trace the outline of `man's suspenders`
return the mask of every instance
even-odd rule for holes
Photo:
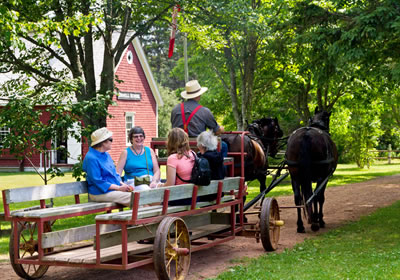
[[[183,124],[183,128],[186,133],[188,133],[188,125],[191,119],[202,106],[200,105],[197,106],[191,113],[186,122],[184,108],[184,104],[182,101],[181,106],[181,112]]]

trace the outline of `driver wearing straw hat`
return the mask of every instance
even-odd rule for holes
[[[198,104],[202,94],[206,92],[209,88],[205,87],[201,87],[197,80],[192,80],[187,82],[185,88],[186,90],[181,93],[182,98],[186,99],[186,101],[174,107],[171,113],[171,120],[172,128],[178,127],[184,129],[188,133],[189,137],[197,137],[202,132],[210,129],[217,135],[224,132],[224,128],[217,123],[213,115],[209,109]]]
[[[120,175],[117,173],[116,168],[112,159],[108,152],[111,148],[113,140],[111,131],[104,127],[99,129],[98,129],[91,134],[91,146],[83,161],[83,169],[86,173],[86,180],[87,178],[89,196],[90,200],[100,202],[115,202],[126,206],[130,206],[131,195],[130,193],[134,188],[122,182]]]

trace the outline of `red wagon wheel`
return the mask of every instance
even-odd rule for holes
[[[159,279],[167,280],[174,279],[185,279],[188,273],[190,265],[191,250],[190,249],[190,236],[186,224],[182,219],[174,217],[165,217],[158,227],[155,238],[154,247],[154,253],[153,257],[155,270]]]
[[[280,235],[280,227],[284,224],[282,220],[280,220],[279,206],[275,198],[266,197],[263,202],[261,211],[260,220],[260,231],[261,239],[263,246],[266,251],[273,251],[277,249],[279,239]]]
[[[17,242],[19,250],[17,257],[18,259],[22,258],[33,257],[38,256],[38,228],[36,222],[18,222],[18,227],[16,228],[13,227],[10,238],[9,247],[9,251],[10,261],[13,268],[17,275],[25,279],[37,279],[42,277],[46,273],[48,269],[48,265],[21,264],[15,263],[14,240],[14,230],[17,230],[18,234],[18,238]],[[51,227],[47,221],[44,225],[44,232],[51,232]],[[46,249],[44,253],[52,251],[50,249]]]

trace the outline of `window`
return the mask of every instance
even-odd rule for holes
[[[1,148],[3,141],[3,137],[4,139],[6,135],[7,136],[10,132],[10,129],[6,127],[0,127],[0,146]]]
[[[129,146],[130,144],[129,133],[130,129],[134,127],[135,126],[134,121],[135,113],[133,112],[126,112],[125,115],[126,134],[126,145]]]
[[[133,55],[131,51],[128,51],[127,54],[127,60],[128,64],[132,64],[133,62]]]

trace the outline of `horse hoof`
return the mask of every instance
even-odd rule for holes
[[[302,228],[297,228],[297,233],[305,233],[305,228],[304,227]]]
[[[312,231],[316,232],[317,231],[321,228],[320,227],[318,224],[312,224],[311,227]]]
[[[325,228],[325,222],[321,221],[323,222],[319,222],[319,227],[321,228]]]

